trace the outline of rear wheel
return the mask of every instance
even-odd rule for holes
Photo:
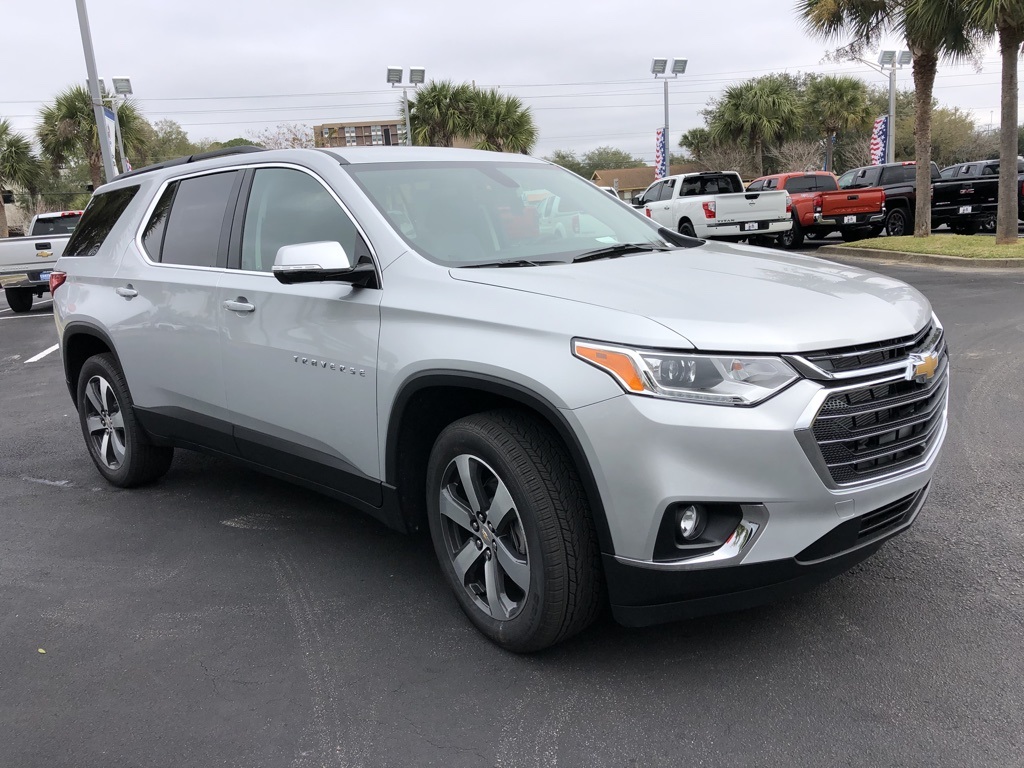
[[[15,288],[5,288],[5,297],[8,304],[14,313],[25,313],[30,311],[33,304],[34,297],[31,289]]]
[[[601,572],[595,531],[579,478],[563,446],[544,424],[525,414],[513,411],[494,411],[465,417],[445,428],[432,449],[427,472],[427,497],[429,524],[436,555],[461,607],[473,624],[495,643],[513,652],[529,652],[546,648],[582,630],[594,620],[601,606]]]
[[[692,223],[686,219],[680,222],[678,230],[680,234],[688,237],[695,238],[695,230]]]
[[[119,487],[133,487],[155,481],[169,470],[173,455],[173,448],[154,446],[144,432],[136,417],[132,400],[121,369],[111,354],[101,354],[89,358],[83,366],[79,375],[77,390],[78,411],[83,435],[94,463],[106,480]]]
[[[955,222],[950,224],[951,231],[956,234],[967,235],[977,234],[982,225],[976,221],[967,221],[965,222]]]
[[[840,232],[841,239],[845,242],[852,242],[866,239],[873,236],[869,230],[861,228],[859,229],[841,229]]]
[[[798,248],[802,245],[804,241],[805,231],[796,219],[794,219],[792,228],[778,235],[777,242],[780,247],[790,250]]]
[[[997,216],[994,212],[986,215],[981,220],[979,224],[980,231],[989,234],[996,232],[997,220]]]
[[[906,211],[897,208],[890,211],[887,217],[885,226],[888,236],[895,237],[900,237],[908,234],[910,227],[910,221]]]

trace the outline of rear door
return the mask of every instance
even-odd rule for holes
[[[231,247],[231,266],[220,285],[217,304],[227,382],[227,398],[240,455],[285,473],[342,492],[378,507],[381,502],[376,393],[381,290],[338,282],[280,284],[270,272],[280,246],[321,241],[339,241],[353,262],[372,258],[367,241],[335,193],[313,172],[297,166],[265,166],[249,171],[237,211]]]
[[[120,318],[111,327],[118,344],[118,352],[137,407],[150,411],[147,426],[158,434],[233,452],[234,447],[226,411],[225,390],[220,351],[218,285],[225,267],[231,216],[243,175],[237,170],[218,170],[170,181],[162,189],[147,214],[135,247],[123,258],[115,276],[114,297]]]

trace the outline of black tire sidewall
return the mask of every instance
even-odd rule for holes
[[[682,221],[679,226],[679,233],[683,235],[688,237],[695,238],[695,230],[692,224],[688,221]]]
[[[34,300],[34,295],[31,290],[18,288],[7,288],[5,291],[5,297],[13,313],[17,314],[29,312],[31,310]]]
[[[546,566],[550,555],[544,549],[540,531],[543,524],[538,518],[536,500],[512,465],[510,457],[486,435],[471,425],[457,422],[444,430],[436,442],[427,468],[427,498],[428,520],[435,551],[443,572],[457,598],[461,608],[482,633],[504,647],[514,650],[528,650],[548,644],[537,641],[537,635],[542,631],[548,611],[552,608],[546,599]],[[527,541],[530,575],[530,585],[525,604],[519,614],[506,621],[499,621],[484,614],[476,605],[456,576],[441,528],[442,523],[439,507],[439,494],[444,473],[452,459],[461,454],[477,456],[494,470],[505,484],[515,503]]]
[[[111,356],[103,354],[91,357],[83,364],[79,376],[76,395],[80,425],[90,455],[100,474],[114,485],[123,486],[128,482],[136,452],[140,429],[134,414],[132,401],[123,380],[123,375]],[[100,458],[89,433],[86,421],[86,389],[88,381],[95,375],[100,375],[108,381],[116,396],[125,428],[125,458],[116,470],[109,469]]]
[[[896,209],[890,212],[886,220],[886,229],[887,235],[892,237],[905,236],[909,227],[909,219],[905,212],[900,209]],[[902,231],[898,234],[892,233],[891,224],[895,220],[902,222]]]

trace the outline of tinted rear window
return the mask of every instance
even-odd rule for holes
[[[794,177],[786,179],[784,189],[792,193],[796,193],[811,192],[817,190],[817,179],[813,176],[807,176],[803,177]]]
[[[59,235],[68,235],[72,233],[75,227],[81,218],[81,214],[68,214],[70,215],[54,216],[42,218],[37,218],[33,226],[31,236]]]
[[[139,189],[137,185],[95,195],[90,201],[79,223],[75,229],[64,251],[63,256],[93,256],[98,252],[102,244]]]

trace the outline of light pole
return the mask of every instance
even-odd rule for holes
[[[85,0],[76,0],[90,93],[97,126],[97,138],[99,143],[106,182],[115,179],[116,171],[113,164],[112,149],[109,145],[105,125],[105,121],[95,58],[87,10],[85,4]]]
[[[879,70],[883,75],[888,68],[889,86],[889,102],[886,163],[894,163],[895,137],[895,109],[896,87],[896,71],[910,64],[913,59],[911,52],[906,50],[881,50],[878,58]]]
[[[664,87],[664,124],[665,164],[666,172],[669,168],[670,147],[669,134],[669,79],[674,79],[685,73],[688,61],[687,59],[656,57],[652,59],[651,72],[656,79],[662,79]]]
[[[409,85],[403,84],[404,71],[402,67],[388,66],[387,71],[387,81],[393,88],[401,86],[403,93],[403,101],[406,130],[406,146],[412,146],[411,122],[407,94],[408,86],[415,88],[425,82],[425,67],[410,67],[409,74]]]
[[[113,110],[114,114],[116,135],[121,159],[121,164],[122,172],[127,172],[132,169],[126,155],[123,140],[123,136],[119,121],[119,108],[124,103],[126,96],[132,95],[133,91],[129,77],[112,77],[112,83],[115,95],[112,99]]]

